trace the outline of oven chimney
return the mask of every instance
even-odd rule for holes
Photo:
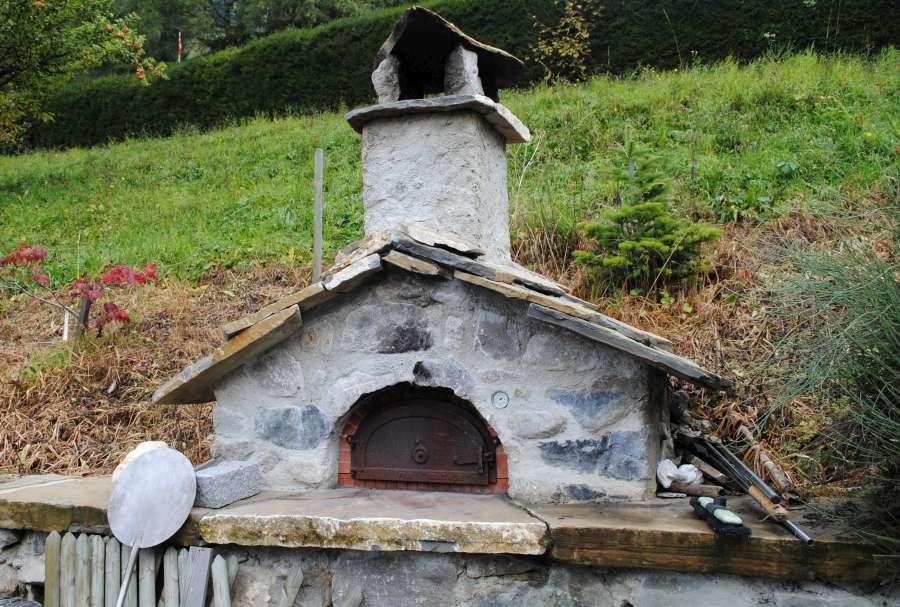
[[[515,115],[499,103],[499,88],[512,85],[523,63],[504,51],[477,42],[435,13],[415,6],[406,12],[376,56],[372,78],[379,104],[349,112],[346,119],[362,136],[363,191],[365,234],[406,224],[424,224],[476,243],[484,249],[487,258],[499,262],[510,262],[506,144],[527,142],[531,134]]]

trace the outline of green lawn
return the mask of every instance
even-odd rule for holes
[[[565,256],[577,223],[610,203],[611,189],[604,177],[612,160],[611,147],[631,137],[658,151],[673,181],[676,208],[707,221],[762,220],[798,206],[843,204],[896,172],[900,116],[900,54],[891,49],[873,58],[822,57],[811,54],[769,58],[744,66],[728,63],[663,73],[648,71],[627,79],[596,78],[585,84],[506,93],[503,100],[534,132],[531,144],[511,147],[509,170],[514,236],[522,251],[537,232],[549,236],[541,253]],[[338,113],[270,120],[264,117],[209,133],[188,132],[162,139],[139,139],[98,147],[0,158],[0,249],[7,250],[23,240],[44,245],[51,251],[50,269],[58,282],[111,262],[136,263],[159,261],[161,273],[195,279],[214,266],[271,262],[293,263],[307,260],[311,249],[312,153],[320,145],[326,152],[325,247],[331,252],[361,235],[361,180],[359,138]]]

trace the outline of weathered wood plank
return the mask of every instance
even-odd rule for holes
[[[382,260],[387,263],[394,266],[407,271],[425,275],[435,276],[444,274],[450,272],[445,272],[437,265],[425,260],[413,257],[397,251],[390,251],[382,256]]]
[[[805,545],[779,526],[761,520],[761,514],[749,499],[732,497],[727,504],[753,529],[750,541],[739,542],[715,535],[702,519],[695,515],[686,500],[659,500],[635,504],[581,504],[536,506],[533,511],[548,524],[552,540],[549,556],[557,560],[587,565],[654,569],[700,573],[719,573],[785,579],[814,579],[824,581],[880,582],[888,579],[894,570],[890,559],[879,560],[874,554],[875,548],[851,541],[812,519],[796,521],[816,539],[814,545]]]
[[[105,571],[104,607],[115,607],[121,584],[121,544],[113,537],[108,537],[105,543]]]
[[[687,381],[715,390],[730,388],[730,382],[686,359],[673,354],[643,345],[610,329],[598,326],[538,304],[532,303],[528,310],[528,315],[533,318],[574,332],[593,340],[626,353],[644,363]]]
[[[292,607],[302,584],[304,577],[302,569],[302,563],[298,563],[288,574],[282,596],[277,607]]]
[[[91,536],[91,570],[90,607],[103,607],[105,564],[105,549],[104,538],[98,534]]]
[[[300,290],[284,297],[262,308],[256,312],[240,319],[226,324],[222,328],[226,338],[230,338],[244,330],[287,308],[296,305],[303,311],[307,311],[334,298],[336,294],[326,290],[321,282],[315,282]]]
[[[170,547],[165,550],[163,561],[163,581],[162,599],[164,607],[179,607],[178,560],[178,551],[175,547]]]
[[[76,544],[76,607],[90,607],[90,598],[92,566],[91,562],[92,550],[91,540],[88,534],[81,533],[77,539]]]
[[[213,607],[231,607],[231,600],[228,576],[228,568],[225,560],[221,555],[217,555],[214,559],[211,566],[212,590],[212,603]]]
[[[60,607],[60,558],[61,542],[62,538],[58,532],[54,531],[48,534],[45,543],[45,572],[44,603],[45,607]]]
[[[152,548],[145,548],[140,550],[138,557],[138,601],[139,607],[156,607],[156,551]]]
[[[292,335],[302,327],[302,319],[298,306],[292,306],[254,325],[227,342],[212,353],[185,369],[161,386],[153,396],[153,402],[160,404],[179,404],[209,402],[215,398],[211,385],[219,378]]]
[[[185,582],[183,591],[180,597],[180,607],[204,607],[213,552],[210,548],[190,547],[185,565]]]
[[[61,607],[75,607],[76,599],[76,539],[73,533],[67,533],[62,537],[61,548],[60,581],[60,603]]]

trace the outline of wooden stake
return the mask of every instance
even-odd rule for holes
[[[139,553],[138,574],[138,601],[139,607],[157,607],[156,602],[156,556],[154,548],[141,549]]]
[[[226,561],[219,554],[213,561],[211,567],[212,580],[213,602],[213,607],[231,607],[231,602]]]
[[[163,560],[163,570],[164,582],[162,596],[165,607],[179,607],[178,560],[178,550],[172,546],[166,549]]]
[[[183,596],[185,591],[187,574],[186,572],[188,549],[182,549],[178,551],[177,567],[178,573],[179,597]]]
[[[322,231],[324,195],[323,197],[324,175],[324,153],[321,148],[317,148],[314,155],[315,175],[314,222],[313,257],[313,272],[312,281],[316,282],[320,279],[322,271],[322,260],[323,236]]]
[[[180,607],[204,607],[207,590],[212,554],[212,550],[208,548],[192,547],[189,550],[185,567],[185,575],[186,579],[180,601]]]
[[[106,539],[105,554],[105,578],[104,601],[104,607],[114,607],[120,590],[121,582],[121,544],[113,537]]]
[[[82,336],[88,325],[91,304],[91,300],[86,297],[82,296],[80,307],[74,333],[74,341],[77,342]]]
[[[92,550],[90,537],[82,532],[77,539],[76,544],[76,607],[90,607],[90,595],[92,566],[91,562]]]
[[[75,607],[76,599],[76,537],[71,533],[66,533],[61,542],[60,573],[60,603],[61,607]]]
[[[298,563],[296,567],[289,573],[286,582],[283,595],[279,603],[279,607],[292,607],[303,581],[302,563]]]
[[[105,546],[103,537],[99,535],[94,535],[90,537],[91,541],[91,574],[90,597],[89,603],[91,607],[104,607]]]
[[[54,531],[48,534],[45,543],[45,572],[44,603],[45,607],[60,607],[60,559],[61,537],[58,532]]]
[[[233,590],[235,581],[236,579],[239,565],[237,556],[233,554],[226,557],[226,562],[228,573],[229,588]]]

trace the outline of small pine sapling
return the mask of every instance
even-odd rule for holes
[[[584,239],[591,244],[590,250],[574,251],[574,261],[587,270],[588,277],[594,286],[600,283],[622,286],[627,289],[651,290],[658,284],[671,284],[697,275],[704,267],[701,254],[701,245],[716,238],[719,232],[712,226],[693,222],[676,216],[669,202],[668,185],[659,167],[659,158],[644,147],[630,141],[614,150],[618,161],[610,173],[616,187],[614,199],[616,206],[602,211],[598,220],[583,224]]]

